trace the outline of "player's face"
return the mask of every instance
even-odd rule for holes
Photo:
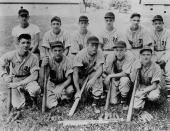
[[[158,31],[158,32],[163,30],[163,23],[164,22],[160,21],[157,20],[153,22],[153,25],[156,31]]]
[[[63,55],[64,49],[61,47],[56,47],[52,49],[52,52],[54,57],[56,61],[60,61]]]
[[[18,47],[20,48],[18,48],[21,54],[23,54],[27,52],[28,51],[29,51],[31,43],[31,40],[26,39],[22,38],[19,42],[19,46]]]
[[[61,23],[58,21],[52,21],[51,24],[51,26],[53,30],[53,32],[59,32],[60,31]]]
[[[97,53],[98,48],[98,44],[89,42],[88,45],[87,49],[89,54],[93,56],[94,55]]]
[[[135,17],[131,18],[131,26],[134,28],[138,28],[140,23],[140,18],[138,17]]]
[[[105,18],[105,22],[107,27],[112,27],[114,22],[114,19],[110,18]]]
[[[115,53],[116,55],[118,60],[122,60],[125,56],[126,48],[115,48],[114,51],[115,49]]]
[[[86,21],[81,21],[79,22],[80,30],[87,30],[88,22]]]
[[[143,53],[139,56],[141,57],[141,61],[144,65],[150,62],[151,62],[152,54],[150,51],[143,51]]]
[[[23,26],[24,26],[28,25],[29,15],[25,14],[21,15],[18,16],[20,24]]]

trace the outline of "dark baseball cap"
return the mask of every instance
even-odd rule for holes
[[[52,49],[56,47],[60,47],[64,48],[64,44],[60,41],[53,41],[55,42],[50,42],[50,46]]]
[[[18,12],[18,14],[19,16],[26,15],[28,16],[29,15],[29,11],[28,10],[23,8],[22,6],[21,8]]]
[[[51,22],[52,24],[53,21],[57,21],[61,23],[61,18],[57,16],[53,16],[55,17],[52,17]]]
[[[140,50],[140,54],[141,54],[145,51],[150,51],[152,54],[152,50],[150,46],[145,46]]]
[[[126,43],[123,41],[117,41],[113,47],[114,48],[126,48]]]
[[[153,21],[153,22],[157,20],[160,21],[164,22],[163,21],[163,17],[161,15],[157,15],[155,16],[154,17],[152,21]]]
[[[82,21],[88,22],[89,20],[87,16],[80,16],[79,18],[79,22]]]
[[[99,39],[95,36],[90,36],[87,41],[88,44],[90,42],[94,44],[99,44]]]
[[[113,12],[107,12],[104,17],[105,19],[108,18],[115,19],[115,16]]]

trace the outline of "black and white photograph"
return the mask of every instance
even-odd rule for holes
[[[0,131],[170,131],[170,0],[0,0]]]

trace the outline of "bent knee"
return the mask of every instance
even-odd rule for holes
[[[27,89],[31,97],[32,95],[33,97],[36,96],[36,95],[41,93],[41,89],[37,82],[36,81],[32,81],[34,82],[30,82],[27,86],[26,89],[26,91]]]
[[[72,85],[69,85],[66,89],[66,93],[68,94],[72,94],[74,91],[74,89]]]
[[[161,90],[157,89],[152,91],[147,95],[149,96],[147,96],[149,100],[154,101],[158,100],[160,96],[160,91]]]

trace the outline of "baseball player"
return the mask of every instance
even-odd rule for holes
[[[149,32],[143,27],[140,24],[141,15],[137,13],[133,13],[130,18],[131,25],[130,26],[126,31],[125,38],[126,36],[127,44],[130,45],[130,49],[131,49],[133,53],[135,53],[136,56],[140,56],[139,55],[140,48],[141,50],[143,46],[146,45],[151,45],[152,42],[150,36]]]
[[[126,43],[123,41],[118,41],[114,46],[114,51],[115,53],[110,54],[106,57],[106,61],[104,65],[104,75],[103,75],[105,78],[104,82],[107,88],[111,85],[111,92],[110,103],[113,104],[117,104],[121,100],[121,104],[126,105],[126,97],[129,91],[131,84],[131,82],[129,76],[131,67],[135,61],[135,57],[134,56],[131,52],[126,50]],[[119,99],[118,96],[119,92],[121,95],[121,99]],[[110,83],[111,81],[111,84]]]
[[[63,100],[66,99],[70,99],[73,95],[73,87],[71,84],[71,76],[73,72],[72,68],[72,64],[70,60],[64,54],[63,56],[64,49],[64,45],[63,43],[59,41],[54,41],[56,42],[51,43],[51,47],[53,56],[52,58],[47,60],[46,58],[43,59],[42,66],[48,65],[48,74],[50,74],[46,76],[49,76],[47,84],[47,106],[50,110],[52,107],[56,107],[58,105],[58,101],[59,99]]]
[[[114,13],[110,12],[108,12],[106,13],[104,19],[105,17],[105,22],[106,26],[105,29],[100,35],[101,48],[103,51],[107,51],[112,50],[113,47],[115,43],[116,42],[121,39],[119,38],[121,37],[120,34],[114,26],[115,18],[115,17]]]
[[[102,77],[101,77],[103,69],[104,59],[104,57],[101,50],[98,50],[99,43],[99,39],[95,36],[92,36],[88,38],[87,43],[87,47],[82,50],[76,55],[73,65],[73,76],[74,84],[76,88],[76,91],[75,98],[80,97],[80,89],[83,84],[84,80],[88,77],[88,80],[87,85],[86,85],[84,94],[86,94],[87,95],[82,95],[82,97],[92,94],[93,99],[93,103],[92,105],[95,113],[100,113],[100,109],[97,106],[98,101],[103,91]],[[90,90],[90,94],[89,93]]]
[[[40,52],[38,48],[39,47],[40,37],[40,30],[38,26],[33,24],[29,23],[29,17],[30,19],[29,12],[29,11],[25,9],[24,10],[22,6],[21,8],[18,12],[18,18],[20,23],[12,29],[12,33],[14,45],[15,45],[17,49],[18,43],[18,37],[22,34],[30,34],[31,36],[31,45],[30,49],[32,53],[35,53],[38,57],[40,56]]]
[[[80,16],[79,19],[79,29],[80,27],[79,31],[74,34],[74,35],[70,49],[70,52],[68,52],[72,54],[70,55],[75,55],[81,50],[87,46],[87,40],[91,35],[91,33],[87,28],[89,24],[89,20],[87,16]]]
[[[31,36],[28,34],[21,34],[18,38],[18,48],[15,50],[7,53],[3,55],[0,59],[0,75],[4,80],[4,81],[7,85],[7,87],[12,88],[12,106],[17,109],[24,107],[25,103],[25,97],[23,92],[27,91],[31,97],[34,101],[36,100],[36,96],[41,92],[40,88],[37,82],[38,73],[39,69],[39,62],[37,56],[32,53],[29,51],[31,44]]]
[[[159,65],[158,65],[153,61],[152,60],[152,51],[151,47],[146,46],[140,50],[140,55],[141,59],[134,64],[131,71],[131,79],[134,83],[137,72],[138,70],[139,74],[138,78],[139,82],[139,86],[137,88],[134,100],[134,108],[140,110],[144,108],[146,98],[150,100],[151,101],[155,101],[159,99],[160,95],[160,87],[161,89],[159,82],[160,84],[162,74]],[[150,121],[153,117],[147,112],[143,110],[141,114],[141,118],[144,122],[146,121]]]
[[[57,41],[61,41],[64,45],[64,53],[67,57],[69,51],[70,45],[70,37],[68,33],[67,33],[62,29],[61,28],[61,18],[57,16],[54,16],[51,20],[51,28],[53,29],[51,29],[45,33],[43,38],[43,42],[41,46],[42,46],[42,50],[41,57],[43,57],[47,55],[49,56],[50,55],[51,57],[50,47],[51,49],[51,43]]]

